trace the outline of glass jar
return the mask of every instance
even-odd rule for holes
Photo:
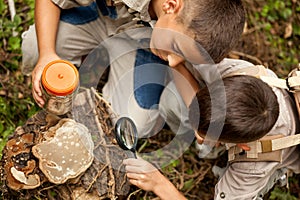
[[[79,83],[79,75],[78,71],[75,66],[71,63],[67,61],[63,60],[56,60],[47,64],[43,70],[41,82],[43,90],[43,95],[45,98],[45,104],[44,108],[50,113],[57,115],[62,115],[68,113],[72,108],[72,101],[76,94],[78,89]]]

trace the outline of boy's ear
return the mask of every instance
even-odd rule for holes
[[[243,150],[248,151],[252,150],[251,149],[247,144],[241,143],[236,145]]]
[[[163,4],[163,8],[162,8],[165,13],[167,14],[171,14],[178,13],[183,4],[182,0],[165,0]]]

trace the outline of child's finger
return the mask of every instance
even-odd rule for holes
[[[131,158],[123,160],[123,164],[127,166],[125,168],[127,172],[142,173],[147,173],[152,172],[156,170],[157,170],[152,164],[142,159],[133,159]]]
[[[195,136],[198,144],[203,144],[204,140],[204,138],[203,138],[196,133],[195,132]]]
[[[126,174],[129,179],[146,180],[146,175],[142,173],[128,173]]]

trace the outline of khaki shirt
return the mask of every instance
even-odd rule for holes
[[[53,0],[51,1],[60,7],[60,8],[64,9],[68,9],[74,7],[83,6],[87,6],[93,2],[95,1],[93,0]]]
[[[276,170],[286,167],[296,173],[300,173],[300,157],[299,150],[296,146],[282,150],[283,159],[281,163],[277,162],[238,162],[230,164],[225,172],[218,182],[215,188],[215,199],[220,200],[239,200],[254,199],[259,193],[268,183],[271,176]],[[273,88],[278,100],[280,108],[280,112],[279,117],[275,125],[267,135],[273,135],[277,134],[292,135],[296,134],[296,126],[299,127],[296,110],[288,93],[284,90],[276,88]],[[226,59],[217,66],[223,76],[224,75],[240,68],[251,66],[252,64],[247,62],[230,59]],[[270,76],[276,76],[270,69],[268,72]]]
[[[136,17],[142,20],[147,22],[151,21],[150,15],[149,15],[148,11],[149,5],[151,0],[112,0],[112,2],[116,5],[117,9],[118,9],[122,8],[121,4],[126,5],[131,9],[131,10],[136,11],[139,13]],[[61,8],[64,9],[68,9],[74,7],[82,6],[86,6],[90,4],[96,0],[52,0],[52,2],[53,2]],[[104,1],[106,0],[102,0]]]
[[[107,36],[111,36],[124,31],[124,30],[136,28],[145,26],[137,22],[141,21],[149,22],[149,26],[153,26],[156,22],[150,18],[150,14],[148,13],[149,5],[151,0],[112,0],[112,4],[115,6],[117,17],[113,19],[108,16],[102,16],[99,9],[100,16],[101,15],[99,20],[102,21],[103,25],[105,29]],[[74,7],[82,6],[86,6],[90,4],[96,0],[53,0],[51,1],[60,7],[60,8],[64,9],[68,9]],[[105,0],[110,1],[111,0]]]

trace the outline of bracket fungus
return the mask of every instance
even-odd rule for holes
[[[18,170],[14,167],[12,167],[11,166],[10,171],[12,175],[15,179],[25,185],[23,187],[22,189],[32,189],[37,187],[40,186],[40,177],[36,174],[31,174],[26,176],[24,172]]]
[[[31,133],[27,133],[20,127],[18,127],[15,132],[15,137],[10,139],[5,146],[4,153],[3,157],[5,161],[4,164],[4,170],[6,173],[6,182],[9,187],[14,190],[27,189],[32,189],[40,186],[43,181],[40,177],[35,170],[36,166],[36,162],[31,155],[30,150],[31,146],[34,145],[36,137]]]
[[[92,163],[94,158],[93,152],[94,146],[91,136],[87,128],[82,124],[78,123],[71,119],[65,119],[61,119],[56,126],[52,127],[48,130],[48,136],[45,136],[46,140],[32,147],[32,151],[33,155],[39,159],[39,167],[40,169],[48,179],[51,182],[57,184],[61,184],[72,178],[75,178],[87,170]]]

